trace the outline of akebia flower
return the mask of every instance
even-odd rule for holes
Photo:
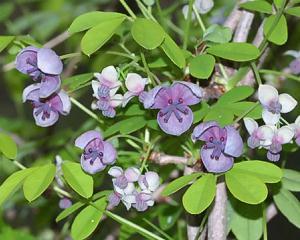
[[[260,85],[258,91],[258,98],[263,107],[262,117],[265,123],[268,124],[274,125],[274,124],[278,123],[279,119],[280,119],[281,113],[287,113],[291,111],[296,107],[297,103],[297,101],[292,97],[288,94],[283,93],[279,95],[277,89],[276,90],[273,86],[267,85]]]
[[[145,87],[148,82],[148,78],[142,78],[139,74],[133,73],[128,73],[128,74],[125,81],[126,88],[129,90],[124,94],[122,106],[125,107],[127,104],[133,97],[138,96],[143,92]]]
[[[212,9],[214,5],[214,1],[212,0],[195,0],[194,5],[194,6],[198,12],[198,13],[202,14],[206,14],[207,13]],[[188,10],[189,6],[187,5],[186,5],[182,8],[182,12],[183,14],[185,19],[187,19],[188,14]],[[196,18],[195,17],[194,12],[192,12],[192,19]]]
[[[234,161],[234,157],[238,157],[242,154],[243,148],[243,142],[241,137],[238,131],[232,126],[226,126],[223,128],[220,127],[217,122],[212,121],[199,124],[194,130],[192,136],[192,140],[194,141],[198,140],[206,142],[201,149],[201,158],[204,165],[208,172],[212,172],[216,173],[225,172],[229,170],[233,165]]]
[[[157,173],[152,171],[149,171],[144,174],[146,175],[143,175],[139,176],[138,182],[141,189],[144,190],[152,192],[156,191],[159,186],[159,177]]]
[[[294,132],[295,140],[298,146],[300,146],[300,117],[299,115],[296,119],[294,124],[291,124],[292,129],[293,127]]]
[[[72,207],[72,202],[69,198],[63,197],[65,198],[61,198],[59,202],[59,206],[61,209],[65,209],[70,207],[71,205]]]
[[[163,131],[171,135],[180,135],[189,129],[193,122],[193,113],[189,107],[191,105],[197,104],[201,101],[202,93],[202,89],[198,85],[191,83],[180,81],[176,81],[170,86],[158,86],[154,88],[148,92],[143,92],[139,98],[141,102],[143,102],[145,109],[160,109],[157,116],[157,120],[160,127]]]
[[[37,83],[39,84],[34,84],[30,85],[24,89],[23,94],[23,102],[27,101],[31,103],[33,107],[33,115],[38,126],[45,127],[51,126],[57,122],[60,114],[65,115],[69,114],[71,108],[71,104],[69,96],[62,90],[58,92],[53,94],[47,98],[40,98],[40,90],[41,84]]]
[[[115,166],[113,168],[112,166],[108,172],[109,176],[110,174],[113,178],[113,184],[119,188],[124,189],[128,186],[129,183],[132,183],[138,181],[139,177],[141,174],[139,169],[132,167],[128,168],[124,172],[122,168]]]
[[[115,107],[121,105],[124,97],[120,94],[116,94],[116,93],[121,85],[121,83],[118,79],[118,74],[116,70],[113,66],[109,66],[104,68],[101,73],[96,73],[94,74],[97,79],[92,81],[92,87],[94,92],[93,96],[97,98],[97,101],[92,104],[92,108],[101,110],[104,116],[112,118],[116,115]]]
[[[135,196],[135,201],[132,205],[137,211],[142,212],[147,210],[148,208],[149,207],[154,205],[154,201],[151,192],[141,191],[143,192],[136,192],[134,196]]]
[[[289,50],[284,53],[286,55],[288,55],[294,57],[294,60],[289,64],[289,68],[292,73],[297,75],[300,74],[300,51],[290,50]]]
[[[92,130],[84,133],[78,137],[75,141],[75,146],[84,150],[81,156],[81,165],[84,171],[91,174],[94,174],[104,169],[107,165],[111,165],[115,162],[117,155],[116,151],[112,144],[108,142],[103,140],[101,135],[98,131]]]
[[[49,96],[55,92],[60,88],[61,82],[59,75],[63,69],[63,64],[59,57],[53,50],[46,48],[41,48],[41,49],[31,46],[25,48],[17,55],[15,64],[17,70],[23,73],[28,75],[35,81],[41,81],[40,90],[40,97],[45,98]]]

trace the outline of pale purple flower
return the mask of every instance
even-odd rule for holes
[[[209,12],[213,7],[214,5],[214,1],[212,0],[195,0],[194,5],[194,6],[199,14],[205,14]],[[189,6],[188,5],[184,5],[182,9],[182,13],[183,13],[185,19],[187,19],[188,14],[188,10]],[[192,18],[194,21],[195,17],[195,15],[193,11],[192,13]]]
[[[127,168],[124,172],[121,167],[114,166],[113,168],[112,166],[108,172],[109,176],[110,174],[113,178],[113,184],[119,188],[124,189],[128,186],[129,183],[137,182],[141,174],[140,170],[134,167]]]
[[[75,146],[84,150],[81,156],[81,165],[84,171],[90,174],[94,174],[105,169],[106,166],[114,163],[117,157],[117,153],[115,149],[111,143],[104,141],[101,135],[98,131],[92,130],[84,133],[78,137],[75,141]]]
[[[294,59],[289,65],[289,67],[292,73],[297,75],[300,74],[300,51],[290,50],[289,50],[284,53],[286,55],[288,55],[294,57]]]
[[[115,117],[116,113],[115,108],[122,104],[123,98],[122,94],[116,94],[116,93],[121,85],[121,83],[118,79],[118,74],[116,70],[113,66],[109,66],[104,68],[101,73],[95,73],[94,76],[98,79],[91,82],[94,94],[92,95],[98,99],[92,103],[92,108],[101,110],[104,116],[112,118]]]
[[[125,81],[125,85],[128,90],[124,95],[123,97],[123,101],[122,106],[125,107],[130,100],[136,96],[138,96],[143,92],[145,87],[148,82],[148,78],[142,78],[139,74],[133,73],[128,73],[128,74]]]
[[[279,95],[277,89],[272,86],[268,85],[260,85],[258,91],[258,98],[263,107],[262,117],[265,123],[268,124],[273,125],[277,124],[280,118],[282,112],[283,113],[287,113],[291,111],[296,107],[297,103],[297,102],[293,97],[288,94],[283,93]]]
[[[65,209],[70,207],[72,205],[72,201],[68,198],[64,197],[65,198],[61,198],[59,202],[59,206],[61,209]]]
[[[290,126],[284,126],[278,129],[275,126],[271,125],[269,126],[265,126],[273,130],[272,131],[272,136],[271,134],[267,140],[266,138],[267,143],[264,144],[266,149],[268,150],[267,154],[267,158],[271,161],[278,161],[280,158],[280,153],[282,150],[282,145],[291,142],[291,141],[294,136],[294,131],[292,127]]]
[[[32,77],[33,80],[36,81],[41,80],[40,93],[40,97],[45,98],[49,96],[55,92],[60,88],[61,82],[59,75],[63,71],[63,66],[62,62],[59,57],[53,50],[46,48],[41,48],[41,49],[31,46],[25,48],[17,55],[15,64],[17,70]]]
[[[270,127],[263,126],[259,127],[257,122],[254,120],[250,118],[244,118],[244,123],[247,130],[250,135],[247,141],[249,147],[253,149],[259,147],[264,145],[262,144],[267,144],[266,141],[266,140],[270,138],[270,137],[273,133],[272,129],[268,128]]]
[[[148,92],[143,92],[139,98],[141,102],[143,102],[145,109],[160,109],[157,116],[157,120],[160,127],[163,131],[171,135],[180,135],[189,129],[193,122],[193,113],[189,107],[191,105],[195,105],[201,101],[202,93],[202,89],[197,85],[192,83],[180,81],[176,81],[170,86],[158,86],[154,88]]]
[[[294,132],[295,140],[298,146],[300,146],[300,117],[299,115],[296,119],[294,124],[291,124],[292,129],[293,127]]]
[[[143,175],[139,176],[138,182],[141,189],[147,191],[152,192],[156,191],[159,186],[160,182],[159,181],[159,177],[157,173],[152,171],[148,171]]]
[[[234,157],[238,157],[242,154],[243,148],[243,142],[241,137],[238,131],[232,126],[226,126],[223,128],[220,127],[217,122],[212,121],[199,124],[194,130],[192,136],[192,140],[194,141],[198,140],[205,141],[205,143],[201,149],[201,158],[204,165],[208,172],[220,173],[228,171],[233,165],[234,161]]]
[[[33,115],[38,126],[45,127],[51,126],[57,122],[60,114],[65,115],[69,114],[71,108],[71,104],[70,99],[66,92],[62,90],[58,92],[53,94],[47,98],[40,98],[40,90],[41,84],[38,83],[30,85],[24,89],[23,94],[23,102],[27,101],[31,103],[33,107]]]
[[[146,211],[149,207],[154,205],[154,202],[153,197],[151,192],[143,191],[139,192],[136,192],[135,195],[135,201],[132,205],[137,211],[141,212]]]

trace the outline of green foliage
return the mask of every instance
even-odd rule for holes
[[[272,14],[272,5],[266,1],[262,0],[256,0],[252,1],[248,1],[244,3],[240,4],[240,7],[247,10],[260,12],[263,13]]]
[[[64,219],[79,209],[83,206],[86,205],[82,202],[78,202],[74,204],[73,204],[69,207],[65,209],[57,216],[55,220],[57,221],[55,222],[58,222]]]
[[[8,135],[2,132],[0,132],[0,153],[1,151],[4,155],[5,156],[10,159],[15,159],[17,156],[17,146],[13,139]]]
[[[146,49],[150,50],[159,47],[162,43],[165,37],[165,33],[161,26],[157,23],[151,20],[143,18],[137,18],[134,22],[132,27],[131,29],[131,33],[133,38],[138,44]]]
[[[245,99],[249,97],[254,93],[254,89],[252,87],[246,86],[239,86],[235,88],[234,88],[224,94],[219,98],[218,103],[223,104],[234,103]]]
[[[280,188],[279,192],[273,196],[274,201],[277,207],[284,216],[293,224],[297,227],[300,228],[300,203],[298,199],[290,192],[286,189]]]
[[[0,36],[0,52],[2,52],[15,38],[15,36]]]
[[[89,175],[83,172],[83,171],[80,164],[68,161],[65,161],[62,165],[62,169],[64,176],[64,178],[71,188],[84,198],[88,198],[92,196],[93,192],[93,178]]]
[[[88,206],[81,211],[75,218],[71,228],[71,235],[74,240],[80,240],[85,239],[90,235],[91,235],[98,225],[102,217],[105,210],[107,204],[105,198],[102,198],[92,203],[94,204],[89,206]]]
[[[55,176],[56,168],[57,167],[53,164],[50,164],[39,167],[35,167],[31,172],[29,176],[25,179],[23,187],[24,195],[26,199],[30,202],[34,201],[37,198],[47,189],[52,182]]]
[[[214,43],[226,43],[230,41],[232,37],[232,31],[230,28],[221,26],[216,24],[212,24],[214,25],[209,26],[204,33],[203,37],[203,41],[206,41]]]
[[[300,17],[300,7],[291,7],[293,8],[289,8],[285,10],[285,13],[293,16]]]
[[[207,79],[212,73],[214,69],[215,62],[215,58],[212,56],[208,54],[203,54],[195,57],[190,61],[190,65],[189,67],[191,75],[197,78],[202,79]]]
[[[234,42],[230,43],[225,43],[217,45],[212,46],[208,48],[207,52],[218,57],[223,58],[229,60],[240,62],[244,62],[254,60],[260,55],[260,52],[258,48],[251,44],[247,43],[241,43]]]
[[[276,19],[276,17],[277,16],[273,15],[267,18],[264,24],[264,33],[268,40],[273,43],[277,45],[281,45],[285,44],[288,38],[288,34],[287,23],[286,19],[284,15],[282,15],[274,29],[273,27],[272,27]],[[270,33],[271,31],[271,35]]]
[[[184,207],[186,211],[192,214],[198,214],[204,211],[210,205],[213,200],[215,196],[216,188],[216,178],[214,175],[210,174],[204,174],[201,178],[194,182],[187,190],[183,196],[182,200],[183,204]]]
[[[230,171],[226,172],[225,176],[226,184],[229,190],[235,198],[236,198],[243,202],[250,204],[258,204],[262,202],[266,199],[268,192],[266,185],[254,174],[250,173],[248,174],[244,171],[240,169],[235,167],[235,164],[234,166]]]
[[[177,206],[164,205],[160,208],[159,209],[159,216],[158,214],[159,225],[162,230],[167,230],[173,227],[176,223],[182,212],[182,209]]]
[[[85,74],[81,74],[77,75],[67,78],[62,81],[62,86],[70,92],[75,91],[85,86],[93,77],[94,76],[93,73],[83,73]]]
[[[294,170],[288,169],[283,169],[283,177],[281,183],[283,188],[294,192],[299,192],[300,190],[300,172]]]
[[[193,173],[193,174],[182,176],[174,180],[166,186],[161,194],[164,196],[167,196],[172,194],[178,191],[187,185],[192,182],[200,176],[201,176],[202,173]]]

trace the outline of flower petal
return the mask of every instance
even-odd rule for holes
[[[95,80],[92,80],[92,86],[93,92],[93,96],[97,98],[98,99],[99,99],[98,90],[100,86],[100,82]]]
[[[137,93],[137,94],[143,91],[145,87],[147,80],[147,78],[142,78],[139,74],[133,73],[128,73],[128,74],[125,81],[126,88],[131,92]]]
[[[126,195],[122,197],[122,201],[128,211],[131,207],[133,203],[134,204],[136,202],[135,197],[136,196],[129,194],[131,195]]]
[[[289,65],[289,67],[292,73],[297,75],[300,74],[300,59],[298,58],[299,59],[294,59]]]
[[[233,157],[227,156],[221,153],[221,154],[218,160],[217,161],[214,157],[212,160],[211,156],[213,152],[213,149],[204,149],[202,146],[201,153],[201,158],[204,165],[208,172],[219,173],[225,172],[232,168],[234,161],[233,162]]]
[[[40,97],[42,98],[46,98],[50,96],[52,94],[56,92],[60,88],[61,84],[61,80],[59,76],[53,75],[45,75],[45,78],[41,81],[40,90]]]
[[[217,122],[213,121],[208,121],[210,122],[205,122],[198,125],[194,128],[192,136],[192,140],[194,141],[199,140],[204,141],[208,141],[210,136],[210,135],[204,133],[207,131],[207,130],[213,127],[218,128],[220,128]]]
[[[127,178],[128,182],[134,182],[138,181],[139,177],[141,174],[140,170],[139,169],[134,167],[129,167],[131,168],[126,169],[124,173],[125,177]]]
[[[157,173],[152,171],[149,171],[145,173],[145,177],[148,184],[148,188],[150,191],[154,191],[158,188],[159,184],[159,177]]]
[[[103,163],[106,164],[113,164],[115,162],[117,155],[117,153],[115,149],[111,143],[104,141],[103,143],[104,147],[103,154]]]
[[[48,74],[57,75],[61,74],[61,73],[63,69],[63,64],[60,58],[52,49],[46,48],[42,48],[38,50],[37,55],[37,65],[40,70],[44,73]]]
[[[172,97],[173,101],[178,101],[179,97],[180,98],[183,100],[183,104],[186,105],[192,105],[196,104],[200,102],[203,94],[202,91],[202,89],[197,85],[192,83],[181,81],[177,81],[173,83],[173,84],[170,88],[172,92]]]
[[[86,145],[90,142],[95,139],[102,139],[100,132],[94,130],[90,130],[80,135],[75,141],[75,146],[79,148],[84,149]]]
[[[300,115],[296,118],[295,123],[295,124],[300,126]]]
[[[159,109],[164,107],[167,103],[162,106],[161,105],[156,103],[156,98],[157,94],[161,91],[165,91],[166,87],[158,86],[157,86],[150,90],[151,91],[145,92],[143,94],[143,100],[144,108],[149,109],[147,108],[155,109]]]
[[[214,1],[212,0],[195,0],[195,3],[194,4],[197,10],[200,14],[205,14],[209,12],[213,7],[214,5]]]
[[[282,107],[281,112],[283,113],[287,113],[291,111],[296,107],[297,103],[297,102],[293,97],[288,94],[287,94],[283,93],[285,94],[280,94],[279,97],[279,103],[280,103]]]
[[[34,67],[30,64],[29,64],[28,60],[31,62],[36,64],[37,62],[37,54],[38,48],[31,46],[30,46],[21,50],[16,57],[15,65],[16,69],[22,73],[27,74],[28,74],[28,70],[33,68]]]
[[[22,97],[23,101],[23,102],[30,101],[35,101],[39,102],[40,98],[39,100],[40,95],[39,91],[40,87],[40,83],[36,83],[38,84],[32,84],[26,87],[23,91]]]
[[[114,166],[110,168],[108,172],[108,174],[115,178],[116,178],[122,175],[123,174],[123,170],[122,168],[117,166]]]
[[[110,101],[110,106],[114,108],[122,104],[123,100],[123,96],[121,94],[117,94],[113,96]]]
[[[284,144],[289,143],[292,139],[294,136],[294,132],[292,128],[288,126],[285,126],[281,127],[281,128],[277,130],[277,138],[279,142],[279,143]]]
[[[160,114],[161,110],[157,115],[157,120],[159,125],[162,130],[168,134],[178,136],[187,131],[191,126],[193,122],[193,113],[189,107],[186,107],[187,111],[187,114],[183,114],[179,113],[182,120],[181,122],[177,119],[174,113],[171,113],[171,115],[167,122],[164,121],[164,117],[161,117]]]
[[[266,125],[262,125],[264,126],[260,126],[257,131],[257,135],[260,140],[264,142],[263,143],[262,145],[267,146],[265,145],[270,145],[272,141],[273,135],[274,137],[275,131],[276,129],[272,126]]]
[[[280,160],[280,153],[275,153],[275,154],[270,151],[268,151],[267,154],[268,161],[269,160],[273,162],[276,162]]]
[[[38,114],[38,115],[36,114],[38,110],[36,108],[33,110],[33,114],[36,124],[37,125],[41,127],[48,127],[53,125],[57,122],[59,118],[59,114],[58,112],[50,111],[50,114],[48,118],[43,118],[43,113]]]
[[[227,137],[225,146],[224,153],[229,155],[231,156],[238,157],[242,154],[243,150],[243,141],[238,131],[232,126],[225,126]]]
[[[136,95],[137,97],[136,93],[135,93],[128,91],[124,94],[122,104],[122,107],[125,107],[131,99],[135,97]]]
[[[258,98],[262,105],[268,106],[271,102],[277,102],[278,98],[278,93],[277,89],[272,86],[263,84],[261,84],[260,86],[259,84],[258,94]]]
[[[262,117],[265,123],[269,125],[274,125],[278,123],[280,118],[280,114],[273,113],[268,111],[269,110],[263,109],[262,113]]]
[[[108,66],[103,69],[101,73],[101,80],[105,82],[102,83],[108,83],[108,87],[112,87],[115,86],[116,82],[118,82],[118,74],[116,68],[113,66]]]
[[[250,135],[258,128],[258,123],[253,119],[251,118],[247,118],[247,117],[243,119],[245,126],[247,130]]]
[[[92,165],[89,160],[84,159],[84,155],[82,153],[81,158],[81,165],[84,171],[90,174],[94,174],[105,169],[106,165],[105,165],[101,162],[99,158],[95,158],[97,159],[95,160]]]
[[[69,114],[69,113],[71,109],[71,103],[69,95],[63,90],[60,90],[58,94],[59,97],[62,103],[62,109],[61,114],[65,115]]]

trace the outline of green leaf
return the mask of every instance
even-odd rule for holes
[[[221,26],[216,24],[212,24],[214,25],[209,26],[204,33],[203,37],[203,41],[208,41],[216,43],[226,43],[230,41],[232,37],[232,31],[230,28]]]
[[[253,102],[244,101],[242,102],[233,103],[229,105],[227,105],[230,110],[233,111],[234,115],[239,116],[241,116],[251,109],[252,109],[248,114],[243,117],[247,117],[255,119],[261,119],[262,113],[262,106]]]
[[[207,54],[203,54],[195,57],[190,61],[190,65],[189,67],[191,75],[197,78],[202,79],[207,79],[212,73],[214,69],[215,63],[215,58],[212,56]]]
[[[56,169],[55,165],[53,164],[49,164],[40,167],[36,167],[26,179],[25,179],[23,187],[24,195],[26,199],[30,202],[34,201],[37,198],[46,190],[53,180],[55,175]]]
[[[285,14],[286,13],[293,16],[300,17],[300,7],[291,7],[293,8],[289,8],[285,10]]]
[[[76,217],[71,227],[71,235],[74,240],[78,240],[85,239],[92,234],[92,233],[97,227],[102,217],[105,210],[107,204],[105,198],[102,198],[93,203],[96,207],[92,206],[88,206],[81,211]]]
[[[291,191],[300,192],[300,172],[294,170],[288,169],[283,169],[283,177],[281,183],[282,181],[282,186],[283,188]]]
[[[131,29],[131,33],[133,38],[138,44],[146,49],[151,50],[156,48],[160,46],[162,43],[165,37],[165,33],[161,26],[157,23],[151,20],[143,18],[137,18],[134,22],[132,27]]]
[[[84,53],[89,56],[93,53],[95,52],[103,46],[113,35],[116,31],[119,26],[121,25],[125,18],[125,16],[122,17],[113,19],[109,21],[105,21],[100,23],[87,31],[83,37],[81,41],[81,48]]]
[[[172,62],[181,69],[185,67],[186,61],[185,63],[185,58],[183,52],[174,41],[168,34],[165,35],[165,39],[163,42],[161,46],[162,49]]]
[[[78,202],[74,204],[73,204],[69,207],[63,210],[56,218],[56,222],[58,222],[62,220],[70,215],[79,209],[86,204],[82,202]]]
[[[273,0],[274,4],[278,10],[282,5],[283,1],[284,0]]]
[[[185,193],[182,200],[183,201],[183,205],[187,212],[191,213],[192,214],[198,214],[202,212],[210,205],[214,198],[216,190],[216,177],[212,174],[206,174],[192,184]]]
[[[207,114],[208,113],[210,109],[209,105],[205,102],[201,102],[201,107],[200,109],[193,112],[194,113],[194,117],[193,124],[200,122]],[[197,106],[199,106],[198,104]]]
[[[0,52],[2,52],[15,38],[15,36],[0,36]]]
[[[246,9],[246,10],[255,11],[263,13],[272,14],[272,5],[269,3],[265,1],[261,0],[256,0],[252,1],[248,1],[244,3],[240,4],[240,7]]]
[[[266,185],[258,178],[252,175],[246,174],[242,171],[233,167],[230,171],[226,172],[225,176],[226,184],[228,188],[235,198],[236,198],[243,202],[250,204],[257,204],[262,202],[266,199],[268,192]]]
[[[17,155],[17,146],[13,139],[8,135],[2,132],[0,132],[0,152],[2,152],[6,158],[7,157],[9,159],[15,159]]]
[[[80,164],[78,163],[68,161],[64,161],[62,165],[62,167],[63,175],[66,181],[72,188],[74,190],[80,195],[85,198],[88,198],[92,196],[93,192],[93,178],[89,175],[83,172],[83,171]]]
[[[141,108],[141,105],[139,104],[133,104],[129,106],[126,110],[124,114],[124,116],[130,116],[143,115],[145,114],[145,110]]]
[[[176,179],[171,182],[166,186],[161,194],[164,196],[167,196],[172,194],[176,192],[181,189],[200,176],[201,176],[202,173],[194,173],[192,174],[180,177]]]
[[[284,15],[282,15],[278,22],[276,26],[271,33],[270,35],[269,32],[270,31],[272,30],[271,28],[277,16],[273,15],[267,18],[264,24],[264,33],[268,40],[273,43],[277,45],[281,45],[285,44],[288,38],[288,32],[287,23],[286,19]]]
[[[182,209],[177,206],[163,205],[162,205],[158,214],[159,226],[165,231],[171,228],[175,225],[182,212]]]
[[[276,183],[280,181],[282,177],[282,170],[274,164],[272,163],[256,160],[251,160],[249,161],[245,161],[238,163],[235,164],[234,167],[237,170],[242,174],[243,173],[254,176],[258,178],[263,182],[268,183]]]
[[[273,197],[275,203],[277,207],[284,216],[293,224],[297,227],[300,228],[300,203],[298,200],[292,193],[285,189],[281,188],[279,192],[275,195]]]
[[[76,18],[75,19],[72,23],[68,30],[69,33],[72,34],[86,30],[96,26],[100,23],[107,22],[118,19],[124,19],[126,16],[123,14],[113,12],[109,12],[93,11],[94,12],[89,12],[81,15]]]
[[[252,95],[254,93],[254,89],[252,87],[246,86],[239,86],[232,89],[221,96],[218,101],[218,104],[224,104],[228,105],[230,103],[237,102],[245,99]]]
[[[22,184],[25,178],[30,174],[32,169],[26,169],[15,172],[11,175],[1,184],[0,189],[0,206],[5,202],[7,198],[13,194]]]
[[[234,42],[230,43],[225,43],[217,45],[211,46],[211,47],[207,49],[207,52],[218,57],[234,61],[241,62],[249,61],[254,60],[258,57],[259,57],[260,53],[259,49],[255,46],[251,44],[247,43],[243,43]]]
[[[261,205],[251,205],[243,203],[239,201],[234,201],[233,206],[233,210],[234,210],[231,222],[231,228],[233,233],[236,237],[239,240],[258,240],[261,238],[263,231],[262,207]]]
[[[228,108],[225,108],[221,106],[216,105],[216,106],[211,107],[209,111],[205,117],[203,121],[205,122],[210,121],[217,121],[220,125],[222,127],[232,124],[234,117],[233,111],[228,111]]]
[[[62,83],[63,87],[69,91],[74,91],[79,89],[92,79],[94,76],[94,74],[92,73],[83,73],[85,74],[81,74],[70,77],[63,80]]]

